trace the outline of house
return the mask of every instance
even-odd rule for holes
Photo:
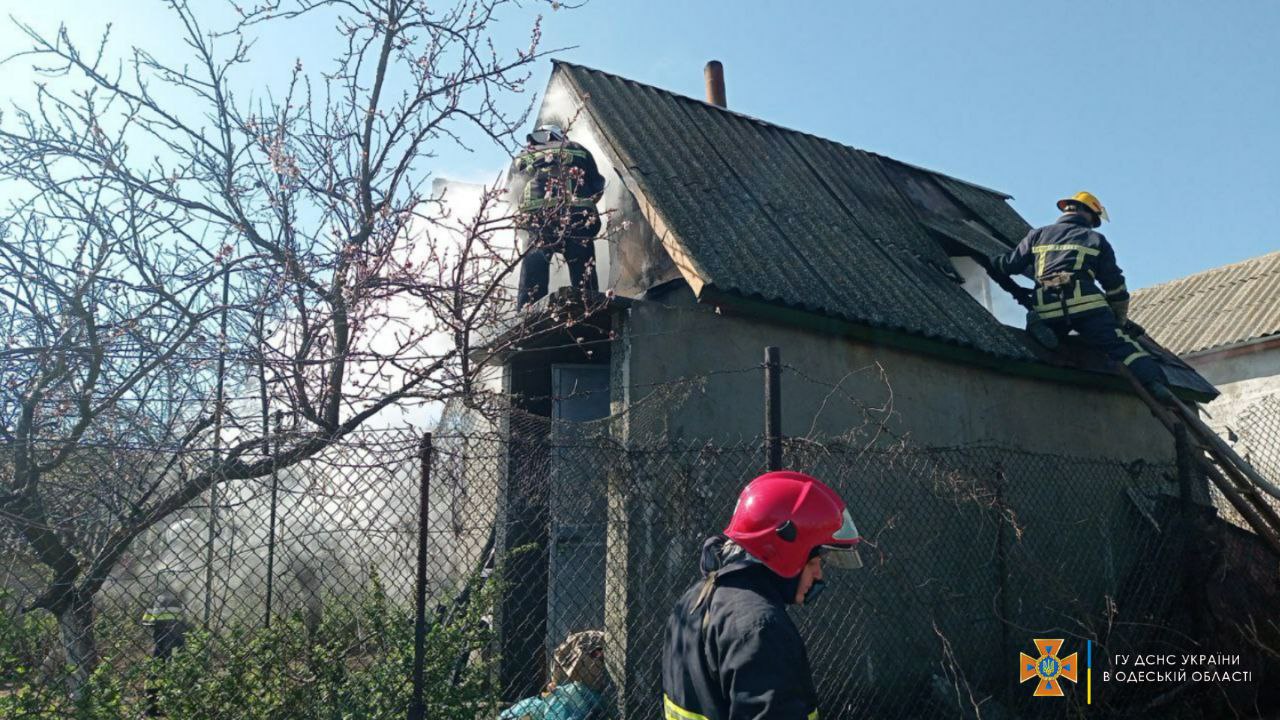
[[[1198,273],[1133,292],[1132,315],[1151,335],[1217,387],[1222,394],[1205,406],[1208,423],[1249,455],[1259,470],[1280,480],[1280,251]]]
[[[1010,250],[1029,230],[1004,193],[590,68],[557,62],[537,121],[558,123],[593,153],[609,183],[602,205],[608,216],[604,238],[597,241],[601,292],[611,298],[567,328],[527,337],[539,318],[573,311],[576,301],[567,287],[526,309],[519,349],[501,357],[501,388],[515,400],[505,431],[511,450],[494,506],[497,548],[535,547],[547,552],[522,554],[504,569],[521,584],[499,604],[503,677],[512,698],[536,689],[543,678],[528,661],[578,623],[605,627],[623,716],[653,713],[662,622],[676,593],[694,576],[693,533],[713,533],[730,511],[733,495],[763,464],[753,457],[690,487],[632,461],[623,472],[597,465],[569,468],[561,439],[585,422],[609,417],[604,439],[625,450],[706,444],[738,448],[761,434],[761,363],[765,346],[782,348],[782,433],[809,438],[845,438],[873,417],[895,441],[937,450],[995,445],[1055,460],[1038,470],[999,470],[1011,493],[1054,492],[1056,528],[1072,502],[1126,530],[1045,540],[1047,551],[1061,543],[1097,556],[1096,574],[1080,578],[1075,591],[1090,599],[1117,595],[1129,568],[1139,563],[1139,543],[1119,540],[1150,530],[1134,507],[1134,489],[1116,482],[1076,484],[1075,461],[1139,468],[1129,475],[1144,493],[1159,494],[1158,473],[1141,470],[1173,462],[1173,442],[1129,388],[1099,357],[1070,343],[1060,354],[1044,351],[996,305],[1003,292],[976,270],[975,259]],[[867,528],[907,513],[908,533],[930,533],[955,518],[913,519],[890,479],[858,490],[852,504]],[[1002,582],[988,563],[954,578],[949,546],[931,551],[938,575],[965,588],[975,613],[990,611],[989,590]],[[969,623],[951,641],[1004,668],[1003,649],[988,642],[996,627]],[[1175,386],[1188,399],[1209,400],[1214,387],[1169,354],[1162,356]],[[867,588],[867,606],[886,608],[878,623],[902,623],[891,615],[905,600],[887,585]],[[696,502],[706,514],[673,528],[664,509]],[[1030,582],[1020,588],[1030,609],[1036,590]],[[552,275],[552,290],[566,281],[561,271]],[[572,579],[556,568],[578,568]],[[697,391],[674,393],[694,381]]]

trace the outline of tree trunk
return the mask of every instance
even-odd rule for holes
[[[78,593],[73,593],[72,598],[57,614],[60,638],[66,657],[66,663],[70,670],[70,674],[67,679],[68,687],[74,698],[79,699],[85,684],[97,665],[99,660],[94,633],[94,609],[92,597],[84,598]]]

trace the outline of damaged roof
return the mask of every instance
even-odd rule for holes
[[[709,289],[975,349],[1003,358],[1034,360],[1022,333],[1002,325],[963,289],[947,255],[932,234],[953,232],[961,245],[981,244],[983,255],[1013,245],[1025,232],[1026,225],[1006,203],[1007,196],[814,136],[775,125],[607,73],[562,62],[556,65],[583,97],[588,112],[668,230],[701,284],[695,286],[701,298]]]
[[[1130,315],[1166,348],[1180,355],[1199,353],[1280,335],[1280,251],[1213,269],[1133,292]]]
[[[985,257],[1010,251],[1032,228],[1007,203],[1011,196],[984,187],[583,66],[556,61],[555,72],[568,81],[623,168],[663,244],[701,301],[741,300],[771,314],[811,324],[831,321],[869,329],[872,338],[896,338],[914,346],[923,343],[986,364],[1060,373],[1084,366],[1039,347],[1021,330],[1005,326],[965,291],[949,255]],[[1161,363],[1188,376],[1174,382],[1204,399],[1216,394],[1214,387],[1170,355]]]

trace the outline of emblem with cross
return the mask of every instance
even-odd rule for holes
[[[1038,639],[1033,640],[1039,654],[1037,658],[1020,652],[1019,678],[1020,684],[1037,677],[1039,681],[1033,696],[1038,697],[1060,697],[1064,695],[1060,682],[1066,680],[1074,683],[1078,681],[1077,652],[1060,659],[1058,654],[1064,641],[1060,639]]]

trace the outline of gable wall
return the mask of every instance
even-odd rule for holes
[[[644,216],[634,194],[627,188],[625,179],[616,168],[619,161],[607,145],[572,89],[560,74],[554,74],[545,94],[536,125],[556,124],[566,129],[569,138],[585,146],[592,153],[600,172],[607,182],[605,193],[598,207],[602,215],[603,228],[595,243],[600,292],[611,290],[623,297],[638,297],[648,288],[680,277],[680,273]],[[551,291],[568,284],[568,274],[560,257],[556,255],[549,283]]]
[[[1266,398],[1280,395],[1280,341],[1274,340],[1259,344],[1256,350],[1245,348],[1234,352],[1226,351],[1184,358],[1194,369],[1219,388],[1221,395],[1206,406],[1208,414],[1207,423],[1225,436],[1227,427],[1239,432],[1241,415]]]
[[[919,446],[950,446],[982,442],[1006,445],[1029,451],[1124,460],[1173,461],[1172,441],[1137,398],[1118,393],[1020,377],[848,339],[770,323],[690,303],[677,304],[638,303],[626,313],[624,327],[627,386],[614,392],[633,404],[653,387],[678,379],[759,366],[766,345],[780,346],[783,363],[797,369],[783,369],[783,430],[788,436],[834,436],[862,425],[867,414],[854,401],[871,408],[889,406],[888,428]],[[672,438],[736,440],[761,434],[763,385],[759,370],[713,375],[706,380],[706,390],[669,409],[663,423]]]

